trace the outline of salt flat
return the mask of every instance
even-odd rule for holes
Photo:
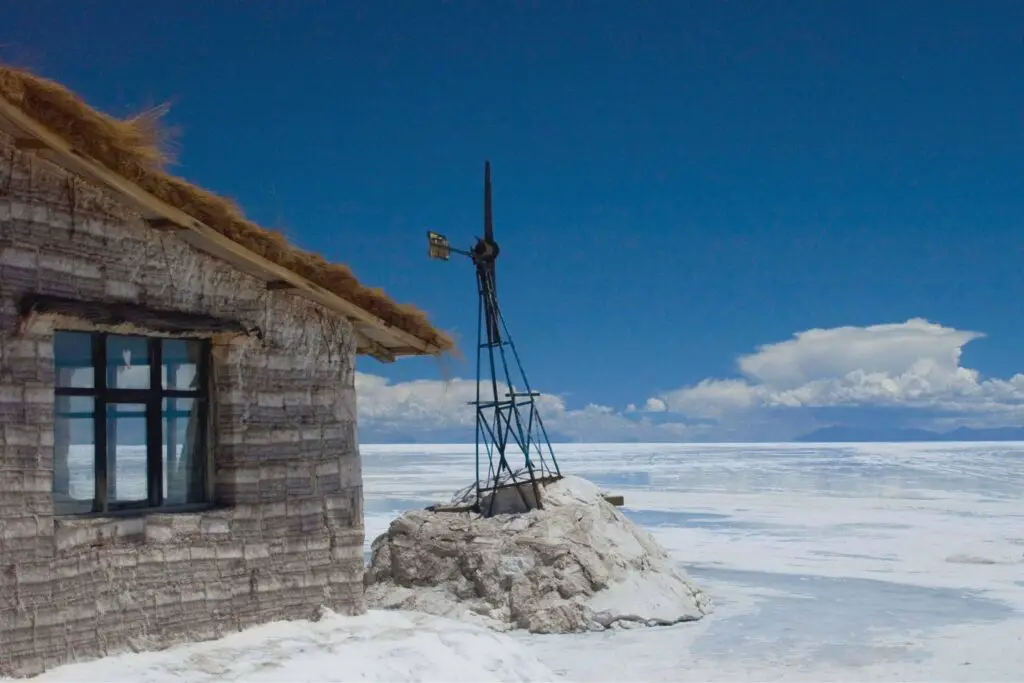
[[[486,681],[827,681],[1023,681],[1024,672],[1024,444],[909,444],[903,445],[558,445],[561,467],[626,496],[626,513],[657,536],[716,602],[716,612],[700,621],[671,627],[555,636],[495,633],[476,626],[417,614],[373,612],[363,616],[268,624],[205,643],[179,645],[164,651],[120,655],[53,669],[38,680],[159,682],[168,681]],[[367,545],[401,511],[444,499],[469,482],[473,471],[473,448],[465,446],[363,446]]]
[[[571,636],[516,636],[554,670],[569,680],[842,680],[995,681],[1024,679],[1024,444],[568,445],[556,447],[562,468],[626,495],[626,512],[667,546],[719,605],[715,614],[698,623],[666,628]],[[472,476],[473,448],[464,446],[364,446],[367,544],[399,511],[443,499]]]

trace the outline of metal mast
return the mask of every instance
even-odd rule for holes
[[[444,236],[434,232],[428,232],[430,258],[448,260],[451,251],[470,257],[475,266],[479,300],[478,317],[477,370],[476,400],[470,403],[476,410],[476,506],[482,514],[492,515],[500,490],[512,488],[525,510],[542,507],[539,484],[562,476],[536,404],[539,393],[532,390],[500,309],[496,287],[496,262],[500,249],[494,238],[490,165],[485,161],[483,235],[468,252],[452,248]]]

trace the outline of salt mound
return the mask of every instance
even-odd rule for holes
[[[523,514],[485,518],[476,513],[417,510],[402,514],[373,542],[371,561],[367,574],[367,600],[370,607],[411,610],[474,622],[499,630],[520,628],[539,633],[560,633],[642,625],[664,625],[699,619],[711,611],[711,602],[658,543],[604,499],[597,486],[579,477],[565,477],[542,488],[543,509]]]

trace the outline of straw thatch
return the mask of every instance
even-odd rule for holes
[[[444,351],[453,350],[453,339],[432,326],[424,313],[412,306],[395,303],[381,290],[362,286],[347,266],[328,262],[318,254],[307,252],[289,244],[281,233],[265,229],[246,219],[240,209],[230,201],[166,172],[163,167],[168,161],[159,121],[164,109],[156,109],[136,117],[120,120],[95,110],[64,86],[23,70],[0,66],[0,96],[61,137],[77,151],[91,158],[165,202],[192,216],[235,242],[345,299],[385,321]]]

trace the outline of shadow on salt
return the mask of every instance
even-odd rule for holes
[[[831,578],[801,574],[783,574],[690,565],[687,571],[714,595],[717,586],[725,584],[771,590],[774,594],[759,599],[756,610],[709,623],[708,630],[693,644],[694,651],[703,654],[725,653],[737,647],[747,652],[760,651],[768,654],[782,647],[812,652],[815,660],[849,664],[848,657],[865,658],[869,661],[905,655],[886,646],[875,652],[870,642],[882,633],[928,630],[965,623],[996,623],[1015,616],[1015,609],[1008,604],[986,597],[979,591],[924,587],[866,578]],[[864,647],[858,655],[850,645],[856,642]]]

